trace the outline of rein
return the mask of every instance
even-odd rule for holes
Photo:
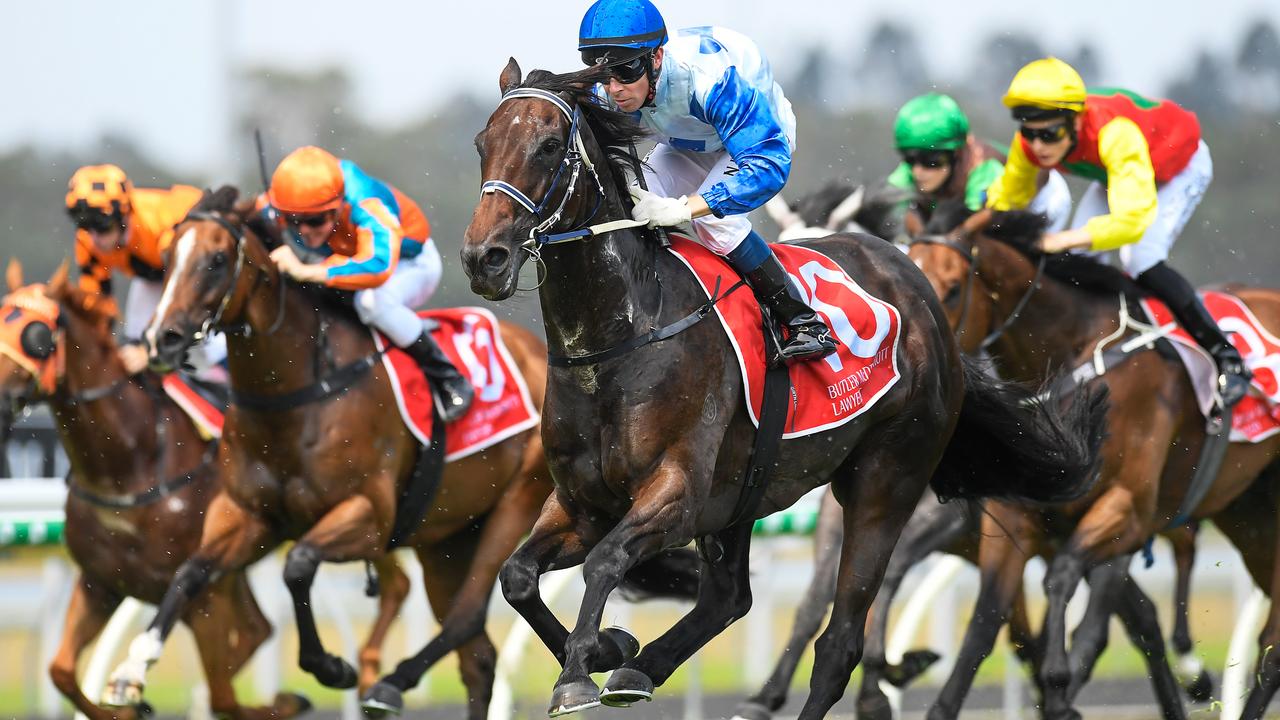
[[[239,284],[239,280],[245,265],[246,255],[245,251],[246,237],[242,228],[237,226],[218,213],[202,211],[190,211],[185,220],[196,220],[213,222],[228,232],[236,241],[236,260],[231,281],[215,312],[201,324],[201,328],[192,336],[196,343],[207,338],[213,330],[219,329],[228,334],[242,334],[247,337],[251,335],[252,329],[247,321],[236,327],[221,327],[221,320]],[[264,334],[268,336],[273,335],[283,323],[285,306],[284,298],[285,288],[285,280],[282,275],[278,280],[279,290],[276,319]],[[261,271],[255,285],[265,276]]]

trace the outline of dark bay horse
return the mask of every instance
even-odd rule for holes
[[[528,539],[502,568],[502,591],[564,667],[550,702],[552,715],[646,699],[695,651],[748,611],[751,600],[747,558],[753,519],[783,508],[828,481],[843,506],[845,525],[833,617],[819,642],[810,695],[800,718],[822,718],[842,693],[860,657],[864,620],[899,532],[929,484],[946,497],[1000,495],[1045,501],[1077,496],[1090,486],[1106,393],[1088,397],[1064,417],[1029,399],[1029,392],[995,382],[962,357],[923,275],[894,246],[870,236],[842,235],[804,243],[834,259],[870,293],[898,307],[904,333],[897,352],[903,378],[858,419],[825,434],[784,441],[764,500],[742,518],[735,517],[755,428],[746,414],[735,352],[715,322],[697,323],[675,336],[599,362],[580,359],[637,339],[684,316],[708,301],[686,269],[646,233],[625,229],[538,249],[529,244],[536,234],[626,218],[627,148],[643,134],[629,117],[598,105],[590,88],[609,77],[601,68],[559,76],[537,70],[521,85],[521,71],[513,59],[499,76],[503,99],[476,140],[484,179],[524,194],[524,200],[484,194],[466,232],[463,259],[473,291],[495,301],[514,295],[521,265],[536,253],[546,266],[540,293],[552,358],[578,357],[578,367],[551,366],[542,437],[557,485]],[[704,561],[697,603],[673,628],[620,666],[599,629],[605,602],[627,569],[656,553],[697,540]],[[552,615],[539,596],[538,579],[546,570],[584,564],[585,594],[572,634]],[[602,693],[588,673],[613,669]],[[559,208],[546,216],[525,208]]]
[[[61,640],[48,671],[57,689],[91,720],[138,717],[141,707],[102,708],[83,695],[76,677],[77,660],[127,596],[158,604],[175,570],[199,543],[199,520],[217,490],[217,473],[210,464],[209,445],[192,422],[159,388],[159,379],[152,376],[126,377],[110,327],[115,319],[69,281],[65,263],[45,286],[23,286],[21,267],[12,260],[6,273],[10,292],[0,309],[0,321],[16,332],[0,334],[0,411],[7,427],[13,407],[41,400],[49,405],[71,466],[66,511],[66,545],[80,572],[73,585]],[[231,680],[271,632],[242,571],[227,573],[180,617],[194,633],[214,712],[231,719],[264,720],[292,717],[311,707],[305,697],[280,692],[268,707],[240,706]],[[20,337],[22,341],[9,346],[8,340]]]
[[[1181,362],[1153,351],[1137,353],[1102,376],[1111,391],[1108,439],[1102,450],[1102,479],[1085,499],[1033,514],[1003,502],[988,502],[980,553],[981,589],[975,618],[968,629],[955,669],[930,713],[931,718],[955,717],[979,664],[988,652],[1030,555],[1041,551],[1051,558],[1045,582],[1049,603],[1043,632],[1044,656],[1041,682],[1047,718],[1078,718],[1070,704],[1106,643],[1106,618],[1114,611],[1124,616],[1137,645],[1147,653],[1165,717],[1185,717],[1180,703],[1169,692],[1161,644],[1149,642],[1148,620],[1132,616],[1144,599],[1128,572],[1128,557],[1154,534],[1167,528],[1185,496],[1205,438],[1205,423]],[[1074,367],[1091,358],[1095,344],[1118,330],[1122,296],[1130,302],[1142,293],[1121,272],[1080,255],[1042,256],[1033,249],[1040,233],[1040,218],[1027,213],[1009,213],[991,230],[962,240],[919,243],[910,252],[952,309],[962,306],[966,295],[990,301],[971,307],[979,336],[1000,331],[989,347],[1003,376],[1026,381],[1043,381],[1048,373]],[[1277,549],[1245,534],[1256,531],[1231,520],[1244,514],[1256,519],[1259,510],[1235,502],[1272,464],[1280,447],[1279,435],[1257,444],[1233,443],[1211,488],[1192,514],[1193,520],[1213,517],[1246,557],[1246,564],[1261,588],[1273,590],[1272,564]],[[1082,576],[1095,567],[1104,571],[1090,573],[1092,620],[1083,621],[1068,656],[1065,647],[1065,607]],[[1280,681],[1280,663],[1264,651],[1245,717],[1259,717]],[[1280,292],[1256,288],[1230,288],[1267,326],[1280,329]],[[1260,639],[1263,649],[1280,640],[1279,608]],[[1272,506],[1266,523],[1274,525],[1276,508]]]
[[[174,252],[160,306],[147,333],[155,360],[171,366],[206,327],[220,324],[227,328],[232,397],[218,458],[225,489],[211,501],[200,546],[175,575],[152,626],[136,640],[119,672],[121,694],[134,691],[181,608],[220,573],[244,566],[291,538],[283,577],[292,595],[300,639],[299,665],[331,688],[356,685],[355,672],[345,661],[326,652],[317,633],[308,596],[319,563],[384,558],[399,502],[418,454],[418,443],[400,418],[390,384],[375,354],[372,338],[343,297],[296,285],[282,277],[267,255],[280,233],[254,213],[252,200],[237,204],[235,188],[224,188],[206,196],[176,229]],[[491,694],[496,651],[485,631],[488,604],[499,568],[531,526],[552,486],[536,426],[446,465],[435,498],[417,529],[401,543],[414,550],[422,566],[426,593],[441,628],[435,639],[363,694],[366,713],[399,712],[402,692],[416,685],[426,670],[450,652],[458,652],[470,718],[485,718]],[[503,321],[498,329],[540,412],[546,377],[545,345],[529,331]],[[687,578],[653,572],[634,587],[651,594],[692,595]],[[667,556],[659,567],[675,571],[691,563]],[[360,375],[345,374],[361,363],[365,368]]]

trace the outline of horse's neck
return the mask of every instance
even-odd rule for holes
[[[329,342],[328,332],[321,329],[322,308],[318,309],[319,298],[310,297],[302,287],[287,284],[282,295],[279,290],[280,277],[273,275],[271,281],[262,283],[250,294],[245,308],[232,322],[244,322],[248,330],[229,333],[227,337],[228,365],[232,388],[256,394],[273,394],[289,392],[306,387],[316,380],[316,358],[320,357],[321,349],[318,343]],[[331,326],[340,326],[341,321],[334,319]]]
[[[1042,380],[1046,371],[1073,366],[1085,352],[1091,349],[1098,339],[1117,326],[1114,302],[1070,286],[1047,276],[1041,276],[1038,287],[1022,309],[1013,325],[997,339],[992,348],[1002,367],[1020,380]],[[983,242],[980,276],[984,284],[994,293],[992,329],[1000,328],[1016,310],[1036,277],[1036,266],[1017,251],[1001,243],[989,240]]]

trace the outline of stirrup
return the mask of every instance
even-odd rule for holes
[[[791,333],[781,349],[781,357],[783,361],[789,364],[819,359],[835,352],[838,347],[838,343],[830,333],[829,329],[823,323],[820,330],[815,331],[814,326],[803,326],[799,329],[786,328]]]

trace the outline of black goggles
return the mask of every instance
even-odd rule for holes
[[[629,84],[637,82],[648,73],[650,59],[648,55],[641,55],[624,62],[609,65],[608,70],[617,81],[623,84]]]
[[[121,226],[121,221],[119,217],[89,208],[71,210],[70,214],[76,227],[81,230],[96,233],[105,233]]]
[[[1032,128],[1024,125],[1020,126],[1019,131],[1022,137],[1028,142],[1032,142],[1038,139],[1042,142],[1048,144],[1053,144],[1061,141],[1068,136],[1068,123],[1064,122],[1045,127],[1039,128]]]
[[[952,161],[952,153],[944,150],[909,150],[901,153],[903,161],[910,167],[921,166],[932,169],[950,165]]]
[[[290,226],[297,227],[302,226],[314,228],[319,227],[330,221],[329,213],[317,213],[319,214],[299,215],[286,215],[286,221]]]

